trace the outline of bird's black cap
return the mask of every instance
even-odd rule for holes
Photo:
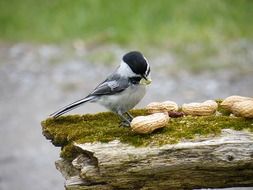
[[[132,51],[128,53],[123,56],[123,61],[127,64],[128,64],[132,71],[137,74],[142,75],[146,74],[145,73],[148,68],[148,64],[146,60],[140,52],[136,51]]]

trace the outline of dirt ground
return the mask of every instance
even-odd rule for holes
[[[41,135],[41,131],[40,122],[57,109],[62,106],[85,96],[117,66],[117,61],[126,50],[115,47],[109,47],[115,52],[115,60],[112,60],[112,64],[98,64],[103,61],[103,57],[94,61],[88,56],[89,52],[82,48],[69,48],[53,45],[11,44],[0,44],[0,151],[0,190],[16,189],[23,190],[46,190],[50,189],[57,190],[63,189],[64,179],[55,168],[54,161],[59,159],[59,149],[55,147]],[[252,70],[253,52],[253,48],[247,53],[248,69],[225,69],[207,70],[199,72],[188,72],[184,69],[170,71],[170,67],[174,67],[177,62],[173,56],[169,54],[166,56],[147,56],[150,62],[153,82],[149,89],[145,97],[138,107],[142,107],[152,101],[158,101],[173,100],[180,104],[185,102],[202,101],[209,99],[223,98],[227,96],[237,94],[247,96],[253,96],[253,74]],[[95,104],[88,104],[71,112],[72,113],[93,113],[106,110],[102,107]],[[101,52],[103,50],[100,49],[95,51]]]

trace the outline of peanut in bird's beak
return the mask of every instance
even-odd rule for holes
[[[141,81],[140,79],[140,84],[143,85],[149,85],[152,81],[150,76],[147,77],[143,75]]]

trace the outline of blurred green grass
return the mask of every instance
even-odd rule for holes
[[[69,42],[76,39],[81,39],[87,41],[101,43],[112,43],[142,45],[152,45],[181,47],[188,43],[203,43],[208,44],[221,43],[242,38],[247,39],[252,39],[253,33],[253,26],[252,22],[253,14],[253,1],[249,0],[182,0],[178,1],[174,0],[130,0],[76,0],[72,1],[66,0],[0,0],[0,41],[20,42],[24,41],[33,42]]]

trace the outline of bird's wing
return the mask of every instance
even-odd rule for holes
[[[94,90],[89,96],[98,95],[96,96],[103,95],[110,95],[115,94],[121,92],[127,88],[129,87],[129,83],[128,79],[124,78],[119,77],[121,76],[115,75],[112,77],[107,78],[104,82],[103,82],[97,86]]]

